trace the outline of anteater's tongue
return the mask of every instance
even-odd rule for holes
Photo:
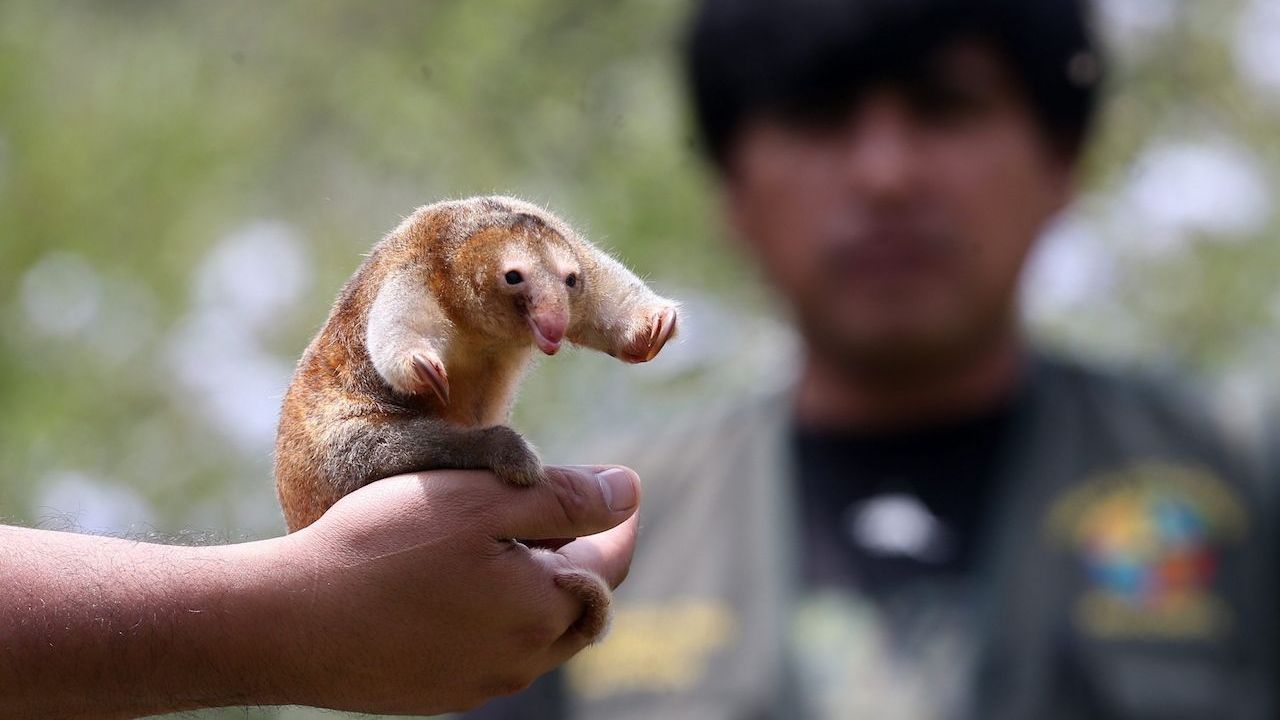
[[[549,356],[557,353],[564,335],[566,323],[566,318],[562,315],[543,315],[539,316],[531,314],[528,319],[535,342],[540,350]]]

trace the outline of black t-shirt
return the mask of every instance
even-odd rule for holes
[[[998,472],[1012,415],[1012,403],[1006,403],[983,414],[950,423],[886,433],[845,433],[795,428],[792,436],[806,559],[804,578],[810,587],[852,590],[873,598],[891,594],[919,580],[969,576],[974,572],[982,526],[991,501],[998,493]]]
[[[804,592],[792,635],[810,713],[815,718],[849,716],[853,708],[874,709],[884,717],[948,717],[947,708],[963,706],[976,649],[972,629],[975,625],[980,549],[993,501],[1001,494],[1002,470],[1016,403],[1011,401],[982,414],[950,422],[893,432],[863,433],[792,429],[792,445],[804,562]]]
[[[795,427],[792,438],[805,561],[804,578],[810,590],[844,592],[877,604],[892,654],[909,665],[928,664],[920,659],[939,636],[955,628],[978,554],[977,544],[988,505],[997,496],[998,468],[1013,415],[1013,401],[978,416],[904,432],[871,434],[808,431]],[[499,698],[466,715],[472,720],[520,720],[531,717],[563,717],[567,706],[562,674],[557,670],[515,698]],[[954,655],[946,655],[944,674],[956,675]]]

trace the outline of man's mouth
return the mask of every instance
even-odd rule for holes
[[[855,238],[831,243],[821,259],[824,274],[834,279],[858,282],[903,282],[928,277],[941,270],[950,260],[956,248],[944,238],[925,233],[895,230],[863,234]]]

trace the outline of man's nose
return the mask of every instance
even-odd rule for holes
[[[922,176],[919,138],[909,113],[902,103],[895,100],[869,99],[850,126],[844,151],[844,164],[845,178],[852,188],[868,201],[874,203],[893,204],[907,200]]]

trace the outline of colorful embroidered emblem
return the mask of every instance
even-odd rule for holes
[[[1222,632],[1229,621],[1226,605],[1211,592],[1218,569],[1219,547],[1243,536],[1246,519],[1238,501],[1215,476],[1200,468],[1162,463],[1145,463],[1095,476],[1061,498],[1052,509],[1049,525],[1054,536],[1075,549],[1081,561],[1086,587],[1075,608],[1075,620],[1090,634],[1106,637],[1153,636],[1185,638],[1204,637]]]

